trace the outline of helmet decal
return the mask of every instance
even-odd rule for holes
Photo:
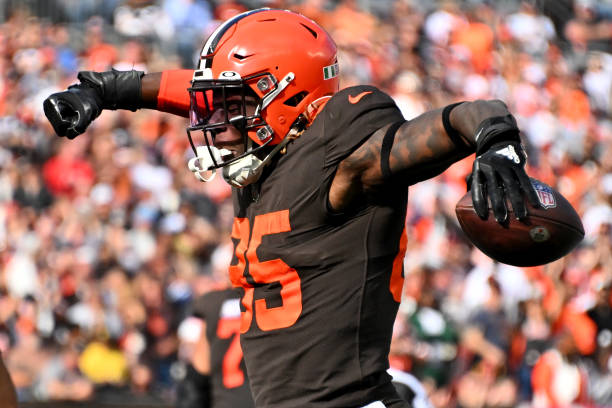
[[[216,28],[207,40],[201,52],[199,67],[200,69],[205,68],[209,68],[212,63],[212,60],[206,57],[214,53],[222,37],[228,30],[231,27],[239,21],[246,17],[259,12],[270,10],[269,8],[261,8],[242,13],[235,16],[226,21]],[[201,67],[202,61],[205,61],[205,67]]]
[[[220,73],[218,79],[232,79],[234,80],[241,79],[240,75],[238,72],[232,71],[224,71]]]
[[[339,74],[339,70],[338,63],[337,63],[330,65],[323,68],[323,76],[324,80],[326,80],[334,78],[338,76]]]

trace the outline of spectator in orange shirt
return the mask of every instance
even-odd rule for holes
[[[86,69],[98,70],[99,69],[106,70],[111,68],[117,60],[118,56],[118,52],[115,46],[106,42],[104,38],[105,23],[102,19],[92,18],[88,23],[84,37],[86,44],[84,55],[85,59],[85,65]]]
[[[367,13],[360,10],[356,0],[342,0],[329,18],[331,34],[340,47],[345,46],[351,47],[359,45],[370,40],[374,32],[376,21],[375,17]]]
[[[588,97],[581,88],[578,75],[566,77],[561,84],[561,88],[557,97],[557,101],[559,105],[558,115],[560,120],[567,126],[574,128],[580,126],[585,126],[590,117],[590,105]]]
[[[329,20],[329,13],[326,9],[327,0],[304,0],[301,4],[295,7],[295,11],[300,13],[313,20],[319,23],[322,27],[327,28],[331,22]]]
[[[588,404],[586,374],[580,366],[578,349],[575,342],[575,337],[569,330],[564,330],[559,336],[555,347],[545,352],[537,361],[532,372],[532,384],[534,393],[533,408],[548,407],[557,407],[574,406],[571,404]]]
[[[468,52],[470,60],[474,70],[478,73],[485,73],[491,68],[493,60],[492,52],[495,38],[493,30],[481,19],[477,7],[465,13],[468,19],[467,25],[460,25],[451,38],[451,45],[460,49]]]

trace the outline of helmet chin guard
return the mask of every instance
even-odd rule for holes
[[[231,151],[224,149],[218,149],[213,146],[198,146],[196,149],[196,156],[192,158],[188,161],[188,167],[190,171],[192,171],[197,179],[204,182],[212,181],[215,177],[216,173],[215,163],[221,162],[223,156],[231,155]]]
[[[289,73],[279,83],[273,75],[265,73],[242,79],[238,73],[226,71],[222,72],[219,79],[205,79],[210,76],[210,70],[196,70],[192,82],[192,87],[188,89],[190,96],[190,125],[187,130],[188,139],[196,156],[188,162],[188,167],[200,181],[211,181],[216,173],[216,169],[223,168],[224,179],[234,187],[243,187],[256,181],[260,176],[265,163],[254,155],[273,140],[274,131],[262,118],[261,113],[283,90],[294,79],[294,73]],[[228,126],[233,126],[242,133],[245,152],[235,158],[228,149],[219,149],[214,146],[215,134],[223,130]],[[248,84],[255,80],[260,88],[266,88],[270,91],[256,103],[253,115],[247,114],[247,96],[251,93]],[[191,132],[202,131],[205,144],[196,146]],[[213,122],[213,116],[216,110],[223,110],[223,121]],[[253,142],[247,133],[254,131],[260,144],[253,149]],[[228,100],[230,96],[239,97],[233,112]]]
[[[252,154],[250,154],[222,168],[222,173],[226,182],[235,187],[242,188],[257,181],[260,177],[264,167],[261,160]]]
[[[297,137],[297,133],[291,132],[283,141],[275,146],[263,160],[259,159],[253,152],[259,150],[263,145],[244,154],[236,158],[226,161],[224,165],[215,165],[215,160],[220,161],[224,155],[231,155],[231,151],[224,149],[218,149],[213,146],[198,146],[196,157],[189,160],[188,166],[198,180],[205,182],[212,181],[216,174],[217,169],[221,166],[224,180],[234,187],[242,188],[259,180],[265,166],[269,164],[272,158],[288,144],[292,140]],[[252,144],[249,140],[248,145]]]

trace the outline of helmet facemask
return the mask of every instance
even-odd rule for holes
[[[256,157],[256,154],[272,142],[274,132],[262,117],[262,113],[270,102],[293,80],[293,73],[288,74],[280,83],[271,73],[262,73],[240,78],[238,73],[229,71],[221,73],[220,79],[204,79],[204,70],[199,70],[194,73],[193,85],[188,89],[190,96],[190,125],[187,129],[188,139],[196,156],[189,161],[189,167],[200,181],[211,181],[218,168],[224,168],[224,178],[233,186],[242,187],[255,181],[260,175],[264,165],[268,163],[272,154],[267,155],[263,161]],[[224,131],[229,126],[234,126],[242,135],[243,152],[234,155],[230,150],[214,147],[216,134]],[[202,143],[197,143],[192,132],[202,131]],[[265,95],[261,98],[252,90],[252,85],[256,86],[259,91]],[[281,149],[274,148],[273,153]],[[257,146],[253,140],[257,140]]]

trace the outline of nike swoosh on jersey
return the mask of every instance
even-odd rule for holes
[[[368,94],[372,93],[372,91],[365,91],[355,96],[350,95],[349,94],[348,99],[351,104],[355,104],[359,102],[362,98]]]

